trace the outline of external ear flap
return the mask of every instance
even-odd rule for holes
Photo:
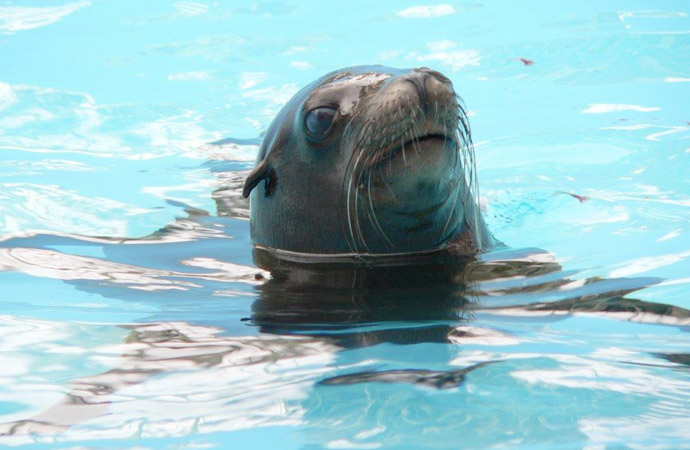
[[[254,169],[248,176],[246,180],[243,188],[242,195],[244,198],[248,198],[251,192],[263,179],[268,178],[271,171],[270,166],[268,162],[268,158],[264,158]]]

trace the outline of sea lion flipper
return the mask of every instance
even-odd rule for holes
[[[270,166],[266,158],[260,162],[248,176],[243,187],[242,195],[244,198],[248,198],[251,192],[259,183],[261,181],[269,176],[270,170]]]

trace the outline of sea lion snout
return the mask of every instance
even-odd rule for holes
[[[457,108],[456,95],[451,81],[440,73],[426,68],[412,70],[405,74],[389,80],[386,85],[371,102],[383,107],[387,104],[395,104],[401,101],[410,104],[419,106],[422,111],[433,113],[440,108]]]
[[[441,73],[435,70],[431,69],[427,67],[420,67],[422,68],[413,69],[413,72],[419,72],[423,73],[432,77],[436,80],[444,84],[448,85],[452,87],[452,81]]]
[[[372,125],[364,130],[362,141],[370,144],[366,150],[368,157],[365,161],[371,167],[390,164],[393,159],[401,159],[404,166],[412,167],[431,163],[452,164],[443,160],[444,153],[455,152],[458,147],[455,136],[458,123],[458,100],[451,82],[437,72],[424,68],[411,70],[389,80],[383,88],[368,100],[365,116]]]
[[[454,98],[455,94],[450,80],[438,72],[427,68],[413,69],[409,74],[401,78],[401,82],[408,83],[412,85],[419,101],[420,106],[424,112],[428,112],[431,108],[438,107],[438,103],[445,104],[450,99]]]

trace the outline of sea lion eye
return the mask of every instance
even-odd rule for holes
[[[320,139],[324,137],[330,129],[336,114],[336,109],[329,107],[319,107],[308,112],[305,119],[305,126],[309,134],[316,139]]]

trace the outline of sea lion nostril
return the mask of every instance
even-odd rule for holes
[[[452,84],[451,80],[439,72],[434,70],[427,67],[422,67],[418,69],[415,71],[422,72],[432,77],[438,81],[443,83],[446,84]]]
[[[415,76],[405,79],[405,81],[410,82],[415,88],[417,92],[422,108],[426,111],[428,104],[429,99],[427,85],[426,86],[427,78],[430,76],[424,73],[420,76]]]

